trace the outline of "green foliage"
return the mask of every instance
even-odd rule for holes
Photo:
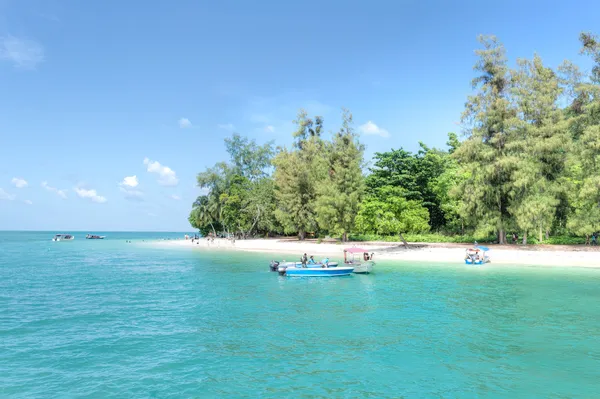
[[[359,142],[358,137],[352,126],[352,115],[344,109],[342,127],[339,132],[335,134],[331,142],[326,144],[327,173],[324,178],[317,186],[318,196],[316,202],[317,219],[320,227],[325,230],[341,236],[343,241],[347,241],[347,235],[352,231],[363,195],[364,189],[364,179],[362,173],[362,169],[364,146]]]
[[[405,234],[403,235],[407,242],[416,243],[457,243],[472,244],[476,241],[479,243],[494,243],[497,238],[492,236],[486,237],[475,237],[471,235],[445,235],[437,233],[430,233],[428,234]],[[394,236],[370,234],[353,234],[349,238],[354,241],[370,241],[393,242],[402,243],[398,235]]]
[[[518,59],[515,68],[510,68],[503,45],[494,36],[482,36],[474,68],[476,75],[472,82],[474,91],[467,99],[461,120],[465,139],[461,141],[455,133],[448,133],[447,149],[437,149],[420,142],[416,154],[402,148],[375,153],[371,169],[363,176],[363,146],[353,128],[351,113],[344,111],[341,129],[330,135],[325,133],[323,117],[310,118],[302,109],[297,115],[292,147],[274,149],[272,142],[261,145],[237,134],[224,140],[230,161],[218,163],[198,174],[198,185],[208,192],[195,201],[188,219],[191,225],[204,233],[231,232],[244,236],[255,234],[296,234],[300,237],[329,235],[347,238],[397,241],[399,232],[410,242],[474,242],[504,241],[515,231],[527,243],[581,244],[593,233],[600,231],[600,39],[591,33],[581,33],[581,54],[591,57],[592,69],[587,77],[573,63],[565,62],[555,70],[546,66],[536,53],[531,59]]]
[[[429,214],[427,209],[421,205],[419,201],[407,199],[405,191],[401,187],[385,186],[376,190],[376,192],[365,199],[356,218],[356,227],[357,231],[368,234],[387,235],[395,235],[400,233],[415,232],[424,232],[429,230]]]

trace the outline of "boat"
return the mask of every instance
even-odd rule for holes
[[[295,267],[301,268],[303,266],[302,262],[284,262],[286,261],[281,262],[272,260],[269,266],[271,272],[278,272],[280,268]],[[323,261],[316,263],[307,263],[305,268],[322,268],[324,264]],[[326,267],[330,268],[338,266],[338,262],[330,262],[326,261],[325,263]]]
[[[291,277],[333,277],[346,276],[351,275],[354,269],[353,267],[297,267],[287,267],[285,268],[281,267],[281,270],[279,270],[280,275],[283,275]]]
[[[465,264],[474,265],[481,265],[486,263],[490,263],[490,258],[487,254],[489,248],[482,246],[476,246],[472,248],[467,248],[465,256]]]
[[[367,250],[362,248],[353,247],[344,249],[344,264],[350,266],[354,267],[354,273],[364,274],[368,274],[372,272],[375,264],[373,260],[374,253],[369,254]],[[352,254],[351,259],[348,259],[348,254]],[[359,254],[362,256],[355,256]]]
[[[103,239],[106,237],[104,236],[103,236],[87,234],[85,238],[88,239]]]
[[[74,240],[75,237],[73,235],[67,234],[57,234],[53,237],[52,241],[69,241]]]

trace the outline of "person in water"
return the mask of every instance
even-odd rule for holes
[[[310,258],[308,262],[308,264],[316,264],[315,259],[314,261],[314,256],[310,256]]]
[[[307,254],[305,252],[301,259],[302,267],[305,268],[306,268],[308,260],[307,258]]]

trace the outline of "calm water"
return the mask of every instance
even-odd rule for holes
[[[140,240],[179,237],[183,234],[107,233],[106,241],[85,241],[81,232],[73,242],[49,242],[53,233],[0,233],[0,398],[223,398],[586,398],[599,397],[600,385],[600,270],[489,267],[476,269],[460,265],[416,265],[380,261],[375,275],[327,279],[287,279],[268,272],[267,263],[272,256],[182,249],[153,249]]]

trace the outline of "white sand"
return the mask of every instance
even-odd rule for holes
[[[182,240],[159,241],[151,242],[152,246],[189,248],[202,251],[235,250],[294,255],[299,259],[303,253],[318,256],[327,256],[333,261],[343,261],[343,249],[352,246],[363,248],[375,253],[374,259],[414,261],[462,263],[468,244],[410,244],[414,247],[407,249],[397,243],[348,243],[344,244],[328,243],[319,244],[313,240],[303,242],[291,239],[268,239],[236,240],[234,244],[224,239],[216,239],[210,244],[207,239],[202,239],[198,243],[180,239]],[[509,246],[496,246],[490,246],[489,254],[493,264],[556,266],[600,267],[600,249],[578,246],[537,246],[533,247]]]

